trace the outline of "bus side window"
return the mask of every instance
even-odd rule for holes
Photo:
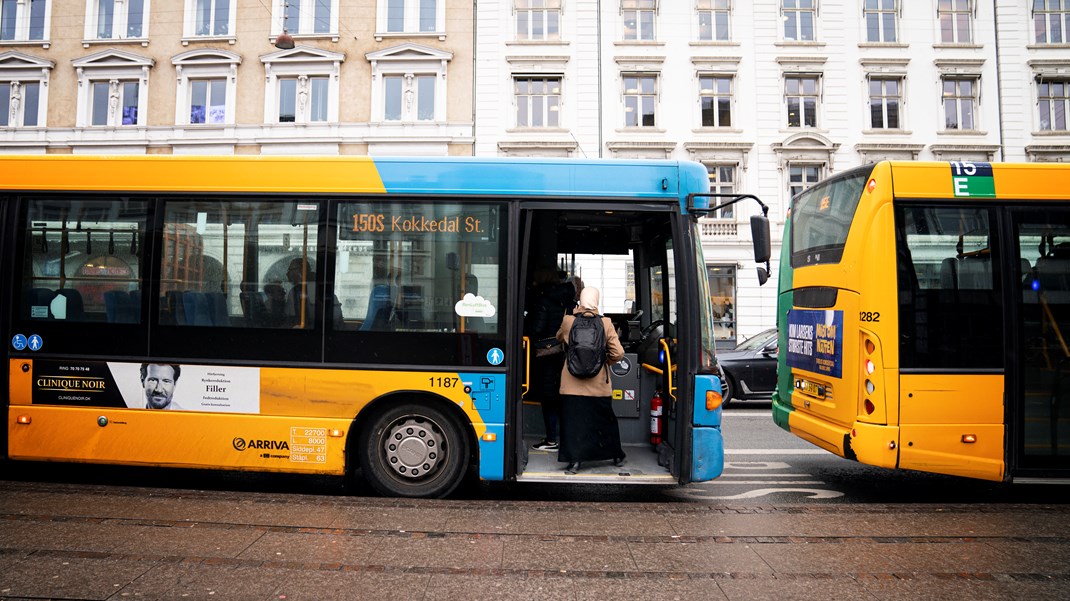
[[[126,303],[121,311],[116,310],[115,299],[121,296],[128,300],[132,293],[141,294],[140,242],[147,217],[146,202],[135,200],[70,201],[54,199],[31,200],[27,201],[27,215],[23,269],[23,305],[19,313],[23,319],[75,322],[140,323],[140,295],[135,304]]]

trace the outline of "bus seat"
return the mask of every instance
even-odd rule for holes
[[[182,294],[183,304],[185,315],[185,325],[202,326],[212,326],[211,314],[208,301],[204,293],[195,291],[187,291]]]
[[[1039,257],[1036,261],[1036,273],[1042,290],[1049,292],[1070,292],[1070,252],[1065,256],[1054,252],[1048,255]]]
[[[132,312],[134,323],[140,323],[141,299],[141,290],[139,289],[129,291],[129,295],[131,300]]]
[[[992,276],[990,256],[988,254],[979,256],[967,256],[960,259],[958,272],[959,278],[959,287],[963,289],[978,290],[990,290],[994,288]]]
[[[120,290],[112,290],[104,292],[104,300],[105,304],[106,318],[109,323],[135,323],[138,321],[135,317],[135,310],[133,300],[128,292]]]
[[[366,316],[359,330],[366,331],[388,331],[390,318],[393,308],[392,296],[389,285],[383,284],[379,284],[373,287],[370,297]]]
[[[74,321],[83,321],[85,316],[84,311],[84,303],[80,292],[74,289],[65,288],[57,291],[57,296],[63,296],[66,301],[66,307],[65,320]]]
[[[940,272],[940,277],[941,289],[946,290],[952,290],[958,288],[958,276],[957,259],[953,257],[943,259],[941,263]]]
[[[264,294],[256,291],[251,292],[240,292],[239,297],[240,303],[248,325],[254,327],[263,326],[267,310]]]
[[[215,326],[230,326],[230,319],[226,302],[226,296],[221,292],[205,293],[211,320],[211,324]]]
[[[47,309],[55,293],[53,290],[46,288],[32,288],[25,291],[24,296],[24,305],[25,317],[34,318],[33,307],[45,307],[45,313],[37,318],[49,318],[50,316]]]

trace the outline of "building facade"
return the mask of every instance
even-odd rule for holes
[[[472,66],[471,3],[445,0],[0,0],[0,151],[11,153],[284,154],[472,154]]]
[[[1014,1],[1010,0],[683,0],[482,0],[476,15],[476,153],[500,155],[690,159],[706,164],[714,191],[755,193],[769,205],[774,237],[774,279],[760,288],[751,258],[748,219],[758,205],[738,203],[703,221],[702,228],[721,346],[728,346],[775,324],[775,276],[783,221],[791,196],[832,173],[879,160],[1061,161],[1070,159],[1067,115],[1070,110],[1070,4],[1057,0]]]
[[[1070,2],[1051,0],[473,0],[0,0],[0,153],[317,154],[532,156],[688,159],[706,164],[714,191],[754,193],[770,206],[775,257],[790,196],[828,175],[876,160],[1064,161],[1070,159]],[[775,325],[775,278],[760,288],[751,261],[748,219],[758,206],[741,203],[719,211],[701,223],[722,347]]]

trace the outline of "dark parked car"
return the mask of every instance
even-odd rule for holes
[[[722,386],[723,405],[728,405],[731,401],[739,399],[770,399],[776,385],[778,346],[777,330],[773,328],[762,332],[744,341],[731,350],[717,352],[717,360],[724,375],[724,382]]]

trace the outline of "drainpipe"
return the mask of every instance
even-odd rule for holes
[[[1000,161],[1006,161],[1005,148],[1004,123],[1003,104],[1003,84],[1001,76],[1001,65],[1000,38],[998,22],[998,0],[993,0],[993,17],[996,57],[997,91],[997,103],[999,126],[999,137]]]
[[[603,79],[602,66],[603,51],[602,36],[602,0],[597,0],[596,4],[597,10],[596,24],[597,38],[597,103],[598,125],[598,157],[603,158],[603,126],[604,120],[603,87],[602,83]]]
[[[476,148],[477,138],[476,134],[477,76],[479,72],[477,60],[478,30],[478,0],[473,0],[473,8],[472,65],[471,122],[473,126],[472,134],[473,142],[471,146],[471,155],[474,156],[477,154]]]

